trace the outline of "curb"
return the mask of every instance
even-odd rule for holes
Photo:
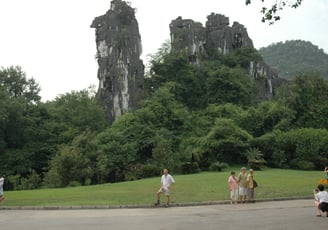
[[[80,210],[101,209],[129,209],[162,208],[161,206],[147,205],[84,205],[80,206],[0,206],[0,210]],[[213,201],[197,202],[183,203],[179,203],[171,204],[170,207],[179,207],[198,206],[217,205],[221,205],[230,204],[230,201],[224,200],[222,201]],[[308,196],[304,197],[286,197],[274,198],[260,199],[254,200],[257,202],[268,202],[281,201],[300,200],[304,200],[313,199],[313,196]]]

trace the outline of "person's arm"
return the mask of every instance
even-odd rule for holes
[[[246,182],[247,180],[247,187],[250,187],[251,180],[251,176],[249,173],[247,176]]]
[[[313,193],[315,201],[319,201],[318,196],[317,195],[318,191],[319,190],[315,189],[314,188]]]
[[[171,182],[169,186],[169,190],[171,187],[171,186],[175,184],[175,181],[173,177],[171,175],[170,179],[170,183]]]

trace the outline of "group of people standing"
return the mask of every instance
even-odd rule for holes
[[[254,179],[254,171],[253,169],[249,169],[248,173],[246,167],[242,167],[238,177],[236,176],[236,172],[232,171],[231,174],[228,179],[228,183],[230,191],[230,194],[231,204],[237,204],[238,200],[238,195],[240,199],[239,198],[240,203],[244,203],[248,202],[253,203],[255,202],[254,197],[254,191],[257,186],[257,182]]]
[[[240,203],[244,203],[248,202],[253,203],[255,202],[254,197],[254,190],[257,186],[257,183],[254,179],[254,170],[249,168],[249,172],[245,167],[241,167],[241,171],[237,177],[235,172],[233,170],[228,178],[228,182],[230,190],[231,203],[237,204],[238,200],[238,196],[240,196]],[[163,174],[161,178],[161,184],[159,189],[156,194],[157,196],[157,201],[154,206],[160,205],[160,197],[163,192],[167,198],[166,202],[165,207],[169,207],[170,201],[171,188],[175,181],[173,177],[169,174],[167,169],[163,169]]]

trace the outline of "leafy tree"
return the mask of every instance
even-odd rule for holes
[[[175,90],[175,84],[171,82],[168,82],[161,87],[153,93],[151,98],[148,100],[144,100],[141,104],[144,108],[151,112],[147,114],[143,113],[136,112],[141,116],[150,115],[152,116],[147,118],[147,119],[151,119],[147,122],[150,122],[157,127],[164,127],[170,130],[177,130],[183,126],[184,117],[188,112],[185,106],[182,105],[181,102],[177,101],[174,94]],[[146,119],[144,116],[143,120]]]
[[[131,175],[131,168],[136,167],[141,164],[153,163],[159,166],[162,165],[168,167],[168,164],[173,165],[172,161],[175,157],[176,148],[178,140],[177,137],[180,131],[183,127],[185,117],[188,113],[185,108],[180,103],[176,102],[174,96],[171,92],[171,84],[168,83],[158,89],[153,93],[152,97],[146,100],[141,103],[142,108],[130,113],[126,113],[114,122],[112,126],[97,136],[97,146],[99,146],[99,151],[108,161],[112,167],[107,175],[106,180],[113,181],[120,181],[127,177],[131,178],[138,177],[137,172],[133,172],[137,175]]]
[[[43,127],[44,122],[42,118],[44,113],[40,99],[39,93],[40,89],[37,83],[32,79],[27,79],[25,74],[19,66],[16,67],[2,68],[0,72],[0,112],[1,116],[0,121],[0,153],[2,161],[7,163],[3,165],[3,172],[10,175],[27,176],[31,170],[35,170],[38,174],[42,172],[42,168],[46,166],[48,159],[40,147],[44,145]]]
[[[177,164],[178,160],[176,154],[174,154],[174,149],[173,147],[174,141],[172,137],[172,133],[165,129],[163,129],[158,131],[157,134],[154,138],[154,147],[152,150],[152,154],[153,160],[157,166],[158,165],[161,168],[169,168],[170,170],[174,170],[174,168],[177,168]]]
[[[269,166],[278,167],[290,167],[300,169],[321,169],[328,163],[328,159],[326,142],[328,137],[328,133],[326,129],[303,128],[299,129],[295,129],[285,132],[279,130],[275,130],[271,133],[267,133],[261,137],[255,138],[252,142],[252,146],[257,148],[264,153],[264,158],[268,163]]]
[[[201,154],[199,158],[205,162],[200,162],[200,165],[205,165],[209,166],[209,164],[217,161],[222,162],[232,163],[241,162],[243,158],[241,153],[246,150],[249,146],[250,141],[252,140],[252,136],[245,131],[239,127],[230,119],[222,118],[218,118],[215,124],[206,136],[202,137],[198,139],[197,144],[200,146],[198,151]]]
[[[9,148],[21,148],[27,141],[31,134],[27,132],[33,122],[33,118],[28,115],[33,112],[41,97],[38,94],[40,90],[38,84],[32,79],[27,79],[25,74],[18,65],[17,67],[10,67],[6,69],[2,68],[0,72],[0,96],[2,105],[0,111],[2,116],[1,117],[0,129],[2,129],[2,143],[6,145]]]
[[[155,54],[149,54],[147,55],[148,61],[148,66],[146,66],[146,77],[149,78],[150,78],[153,73],[151,73],[152,69],[151,69],[153,65],[160,64],[158,63],[163,63],[165,57],[169,55],[171,51],[171,42],[168,38],[167,40],[165,40]]]
[[[82,132],[88,130],[92,132],[104,130],[108,125],[105,118],[104,111],[94,94],[92,89],[86,89],[79,91],[73,91],[57,97],[53,101],[46,103],[46,108],[48,112],[50,117],[50,121],[49,128],[51,128],[52,133],[56,134],[56,143],[63,143],[67,144],[71,141]]]
[[[153,62],[151,69],[151,77],[148,79],[146,79],[146,85],[151,88],[147,91],[152,91],[153,89],[157,89],[164,84],[170,82],[174,85],[173,92],[177,100],[182,103],[192,108],[199,107],[203,105],[204,85],[203,80],[199,74],[199,70],[196,66],[189,64],[187,55],[181,52],[173,52],[168,55],[164,56],[162,61],[158,62]]]
[[[246,47],[242,48],[236,49],[224,56],[222,59],[223,64],[232,68],[236,67],[240,67],[244,69],[248,69],[251,61],[256,62],[262,61],[262,57],[259,52],[255,49],[250,47]]]
[[[26,74],[23,71],[20,66],[12,66],[8,68],[5,68],[1,67],[0,74],[0,84],[1,88],[7,92],[11,98],[14,98],[24,100],[27,104],[36,103],[40,101],[41,97],[38,95],[40,91],[40,88],[33,78],[29,79],[26,78]]]
[[[274,101],[264,101],[255,106],[247,108],[244,112],[236,122],[239,126],[246,130],[255,137],[260,136],[275,129],[287,130],[293,128],[292,123],[295,117],[295,112],[286,106],[281,103]]]
[[[288,86],[283,88],[284,91],[279,91],[277,97],[291,109],[295,112],[295,124],[299,127],[327,128],[328,128],[328,124],[326,118],[328,114],[328,82],[316,74],[308,74],[306,75],[300,75],[295,78]]]
[[[327,165],[328,161],[328,149],[326,144],[328,139],[328,130],[324,129],[302,128],[300,129],[295,129],[285,133],[281,138],[282,148],[287,154],[287,158],[291,167],[301,169],[322,169]]]
[[[241,105],[249,105],[253,102],[254,98],[255,86],[248,75],[247,76],[243,70],[236,68],[234,69],[223,66],[218,68],[214,71],[209,73],[209,76],[206,82],[206,93],[209,104],[220,103],[218,104],[231,103]]]
[[[129,118],[126,113],[125,115],[121,116],[118,120],[114,122],[112,127],[99,134],[97,137],[97,144],[99,148],[100,154],[104,154],[106,161],[114,167],[109,169],[110,173],[107,175],[111,178],[108,178],[110,182],[121,181],[124,179],[124,170],[126,166],[137,161],[138,144],[130,137],[134,134],[129,132],[133,126],[126,126],[129,124],[131,125],[130,121],[126,118]]]
[[[93,173],[90,167],[89,160],[81,153],[80,149],[75,147],[69,146],[62,146],[59,151],[56,155],[50,162],[50,166],[49,171],[46,175],[45,182],[50,187],[64,187],[68,185],[72,182],[77,182],[83,184],[85,183],[86,179],[91,178]]]
[[[96,169],[95,173],[97,176],[97,183],[101,183],[99,184],[105,183],[107,178],[108,178],[111,171],[111,168],[114,168],[110,161],[109,156],[103,153],[97,156],[96,163]]]
[[[251,61],[261,60],[255,49],[247,49],[245,48],[231,53],[226,57],[215,60],[209,60],[205,59],[198,65],[194,65],[189,63],[187,55],[182,52],[173,52],[167,55],[159,62],[154,62],[151,69],[151,76],[147,81],[148,92],[158,88],[164,84],[171,82],[172,86],[172,92],[175,96],[176,100],[184,104],[190,109],[204,108],[208,105],[214,103],[231,103],[248,105],[254,101],[256,92],[255,84],[247,74],[246,69]]]
[[[281,1],[277,1],[268,8],[266,7],[262,7],[261,13],[263,14],[262,21],[263,22],[264,22],[268,21],[270,25],[274,23],[276,21],[280,20],[280,16],[279,16],[278,12],[282,10],[286,7],[295,8],[295,9],[299,7],[303,1],[304,0],[295,0],[291,2],[287,0],[279,0]],[[247,5],[251,4],[251,0],[247,0],[245,1],[246,5]],[[264,0],[260,0],[263,2],[264,2]]]

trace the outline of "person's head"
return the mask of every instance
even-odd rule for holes
[[[235,175],[235,171],[231,171],[231,175],[234,176]]]
[[[324,185],[323,184],[319,184],[317,187],[319,191],[324,191]]]
[[[249,169],[249,173],[252,174],[254,173],[254,170],[253,169]]]
[[[164,169],[163,172],[164,175],[167,175],[168,173],[168,169]]]
[[[241,170],[242,173],[246,173],[246,167],[242,167]]]

